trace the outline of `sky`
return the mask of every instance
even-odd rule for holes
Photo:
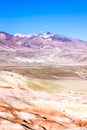
[[[66,36],[87,40],[87,0],[1,0],[0,3],[0,31],[3,31],[12,34],[19,33],[26,34],[35,33],[37,34],[42,33],[49,32]]]

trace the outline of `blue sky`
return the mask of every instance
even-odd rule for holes
[[[0,1],[0,30],[3,31],[13,34],[16,33],[24,33],[22,34],[31,33],[43,33],[49,31],[56,34],[67,35],[65,36],[75,37],[81,39],[87,40],[87,0],[4,0]]]

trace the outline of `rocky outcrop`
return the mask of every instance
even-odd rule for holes
[[[54,95],[48,94],[44,92],[37,92],[33,90],[24,90],[17,88],[16,89],[12,88],[0,88],[0,130],[7,130],[5,129],[14,130],[57,130],[67,130],[65,129],[74,130],[86,130],[87,128],[87,100],[86,102],[87,96],[83,97],[70,97],[59,95]]]
[[[87,130],[87,95],[78,96],[76,97],[71,95],[55,94],[48,93],[44,91],[39,91],[31,90],[25,83],[27,79],[24,77],[18,74],[9,72],[6,72],[2,71],[0,77],[0,84],[1,86],[1,79],[3,81],[1,87],[0,85],[0,130]],[[11,81],[12,82],[13,82],[14,79],[14,88],[12,83],[10,86]],[[19,83],[18,84],[18,87],[17,85],[15,82]],[[23,83],[24,87],[23,87],[21,83]],[[8,84],[3,84],[6,82]],[[2,75],[3,78],[1,78]]]

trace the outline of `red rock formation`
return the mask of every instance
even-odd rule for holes
[[[33,90],[24,90],[17,88],[16,89],[10,88],[2,88],[1,86],[0,91],[0,130],[43,130],[82,130],[82,129],[86,130],[87,128],[87,103],[84,104],[84,103],[87,98],[87,96],[81,97],[64,96],[60,95],[55,95],[39,92],[37,92]]]

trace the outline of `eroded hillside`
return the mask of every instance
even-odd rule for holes
[[[56,78],[52,80],[52,79],[37,78],[32,76],[29,77],[30,74],[22,75],[19,74],[14,72],[6,71],[1,71],[0,74],[0,130],[8,130],[6,129],[13,130],[86,130],[87,128],[87,90],[86,88],[87,82],[85,79],[77,80],[73,79],[67,80],[68,79],[63,80],[57,79]]]

